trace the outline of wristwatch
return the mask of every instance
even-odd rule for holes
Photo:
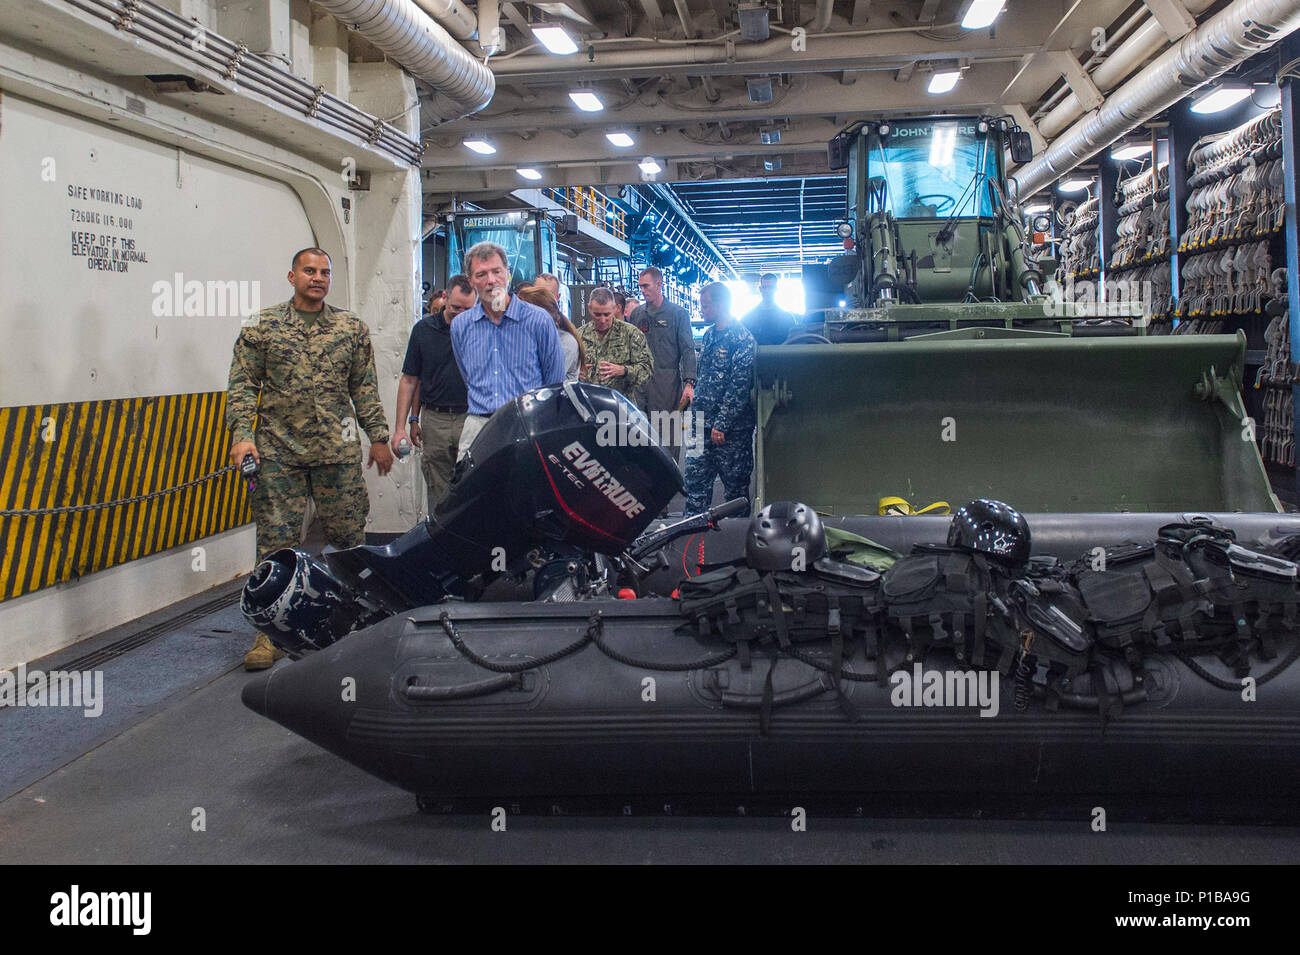
[[[420,419],[418,416],[409,416],[408,419],[408,423],[419,423]]]
[[[683,384],[688,384],[692,385],[692,386],[696,384],[696,379],[691,378],[683,379]]]

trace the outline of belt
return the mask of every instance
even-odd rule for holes
[[[467,412],[467,406],[428,405],[424,405],[425,409],[436,413],[453,414],[462,414]]]

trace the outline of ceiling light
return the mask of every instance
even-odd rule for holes
[[[1250,87],[1220,87],[1194,100],[1190,111],[1200,114],[1207,114],[1220,112],[1234,105],[1249,96],[1251,92]]]
[[[517,168],[517,173],[522,177],[529,180],[538,180],[542,178],[542,174],[537,170],[533,168]]]
[[[490,155],[496,152],[496,147],[486,140],[478,139],[465,139],[462,144],[472,151],[481,155]]]
[[[990,26],[1001,12],[1005,4],[1005,0],[973,0],[961,22],[962,27],[969,30],[981,29]]]
[[[765,77],[751,78],[746,79],[748,96],[751,103],[759,104],[773,102],[773,92],[772,81],[770,77]]]
[[[782,160],[779,156],[772,158],[764,158],[763,163],[764,169],[767,171],[774,171],[782,168]]]
[[[590,112],[601,111],[604,107],[603,103],[595,93],[589,90],[582,89],[573,91],[569,93],[569,97],[580,110]]]
[[[942,94],[951,91],[956,85],[961,75],[960,71],[945,71],[933,73],[928,85],[928,92],[932,94]]]
[[[625,132],[611,132],[606,134],[607,139],[613,146],[625,148],[633,146],[635,142],[632,136]]]
[[[1093,182],[1093,178],[1076,178],[1063,180],[1057,188],[1063,192],[1076,192],[1084,190],[1090,187]]]
[[[655,175],[662,172],[662,167],[657,161],[650,157],[646,157],[638,164],[640,171],[646,175]]]
[[[565,55],[577,52],[578,48],[577,43],[562,27],[552,25],[550,26],[532,26],[532,33],[545,48],[550,52],[557,55]]]
[[[1141,143],[1121,146],[1112,149],[1110,156],[1113,160],[1126,161],[1140,158],[1149,154],[1152,148],[1150,143],[1140,144]]]
[[[777,127],[766,127],[759,130],[760,138],[760,142],[766,145],[771,145],[779,143],[781,139],[781,130]]]
[[[1038,203],[1024,208],[1023,212],[1028,215],[1034,215],[1046,211],[1051,207],[1045,203]]]

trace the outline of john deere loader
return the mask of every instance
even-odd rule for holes
[[[821,284],[825,299],[782,345],[759,347],[756,364],[757,433],[756,504],[786,499],[803,500],[829,516],[876,514],[885,497],[920,503],[997,498],[1027,513],[1281,511],[1271,490],[1240,395],[1246,348],[1245,335],[1147,335],[1140,298],[1095,295],[1083,304],[1065,300],[1054,274],[1056,262],[1033,257],[1023,212],[1006,182],[1004,152],[1022,153],[1025,136],[1004,120],[984,116],[855,123],[838,134],[828,147],[832,167],[848,170],[847,211],[838,228],[847,251],[805,278],[805,289]]]

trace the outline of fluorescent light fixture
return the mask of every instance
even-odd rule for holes
[[[945,71],[933,73],[928,85],[928,92],[932,94],[941,94],[949,92],[955,87],[961,75],[960,71]]]
[[[574,39],[561,27],[552,25],[553,26],[532,26],[532,33],[545,48],[550,52],[557,55],[565,55],[577,52],[578,47]]]
[[[585,90],[576,90],[569,93],[569,97],[578,108],[583,111],[590,112],[601,111],[604,107],[603,103],[595,92]]]
[[[542,174],[537,170],[533,168],[526,167],[517,169],[517,173],[522,177],[529,180],[538,180],[542,178]]]
[[[1112,159],[1122,161],[1137,159],[1147,155],[1151,152],[1151,146],[1149,142],[1145,144],[1131,144],[1112,149],[1110,156]]]
[[[1207,114],[1216,113],[1227,109],[1249,96],[1251,92],[1250,87],[1220,87],[1194,100],[1190,111],[1200,114]]]
[[[1005,0],[973,0],[961,23],[962,27],[969,30],[981,29],[991,25],[1004,8]]]
[[[657,161],[650,157],[646,157],[638,164],[640,171],[647,175],[655,175],[662,172],[662,167]]]
[[[939,125],[935,124],[932,131],[929,165],[939,168],[946,168],[952,166],[957,134],[957,128],[956,124]]]
[[[632,136],[625,132],[611,132],[606,134],[607,140],[616,147],[625,148],[633,146],[635,142]]]
[[[1023,212],[1028,215],[1035,215],[1039,213],[1045,212],[1051,207],[1045,203],[1038,203],[1024,208]]]
[[[465,139],[462,144],[472,151],[481,155],[489,155],[493,154],[497,151],[495,146],[485,140],[477,139]]]
[[[1077,177],[1064,180],[1059,186],[1059,190],[1063,192],[1075,192],[1082,191],[1089,188],[1093,182],[1093,178],[1081,178]]]

